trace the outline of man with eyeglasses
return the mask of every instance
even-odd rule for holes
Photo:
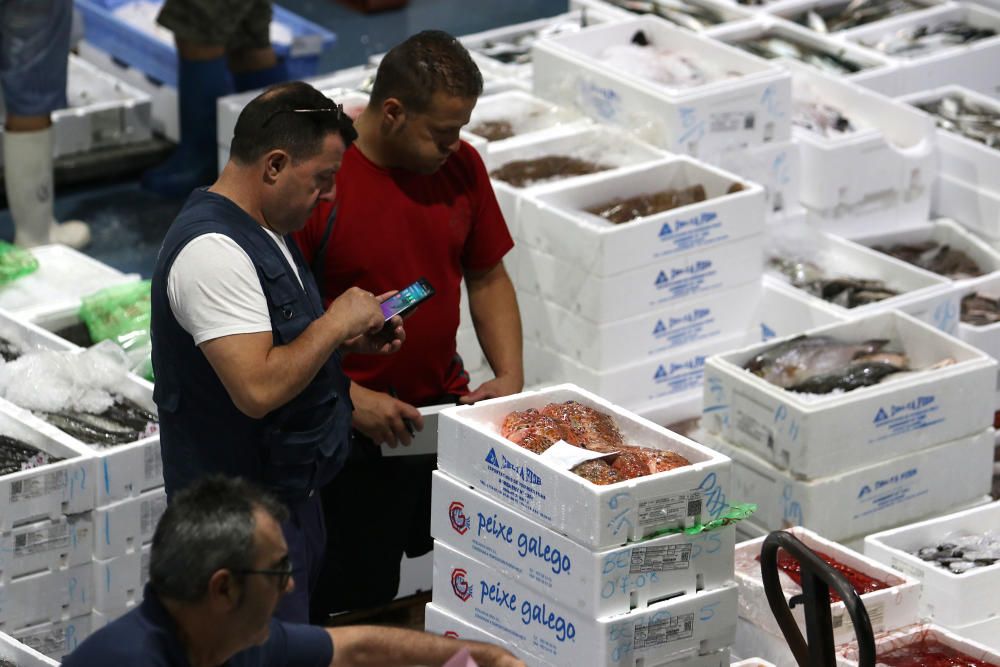
[[[441,665],[462,648],[469,648],[479,667],[524,667],[524,663],[496,645],[456,640],[421,632],[388,627],[361,626],[330,628],[293,624],[271,619],[279,599],[294,588],[297,575],[279,524],[287,515],[286,505],[242,480],[217,476],[202,480],[176,496],[161,518],[154,535],[150,557],[150,576],[141,605],[92,635],[64,660],[63,667],[323,667]]]
[[[318,200],[334,196],[334,179],[344,152],[355,136],[351,121],[337,105],[306,83],[296,82],[271,87],[247,105],[236,123],[229,162],[214,185],[193,192],[167,233],[153,272],[151,336],[165,485],[168,499],[201,477],[216,473],[243,477],[271,491],[289,507],[289,517],[282,525],[293,561],[299,566],[298,585],[277,607],[280,619],[308,621],[309,590],[315,583],[325,547],[324,519],[316,490],[337,475],[347,454],[352,410],[348,380],[340,368],[342,352],[394,353],[405,336],[398,316],[385,324],[378,297],[355,286],[342,291],[324,310],[319,291],[300,253],[285,237],[301,227]]]

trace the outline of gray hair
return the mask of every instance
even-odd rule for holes
[[[212,476],[198,481],[174,497],[159,522],[152,541],[149,573],[151,586],[159,597],[184,602],[196,602],[206,594],[211,577],[222,568],[232,571],[253,569],[255,564],[254,534],[255,530],[254,510],[262,509],[280,522],[287,518],[287,508],[273,497],[243,479]]]

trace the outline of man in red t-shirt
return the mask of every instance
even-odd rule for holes
[[[345,154],[337,179],[337,198],[333,204],[321,203],[295,239],[314,270],[325,300],[329,301],[354,284],[376,293],[400,289],[424,277],[437,292],[406,319],[407,345],[391,358],[346,357],[343,368],[352,380],[355,437],[352,454],[343,471],[324,491],[331,560],[315,597],[314,618],[321,621],[327,612],[368,607],[391,601],[398,589],[400,556],[416,557],[430,550],[430,484],[435,456],[381,457],[379,443],[409,445],[408,425],[423,427],[417,406],[448,402],[468,403],[521,391],[523,383],[521,324],[515,293],[501,259],[514,246],[479,154],[458,138],[482,91],[482,77],[465,48],[446,32],[426,31],[408,39],[387,53],[379,65],[369,105],[355,121],[359,137]],[[461,280],[465,278],[477,337],[496,377],[471,390],[456,348]]]

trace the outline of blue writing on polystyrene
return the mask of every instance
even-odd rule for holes
[[[574,624],[566,620],[562,615],[550,610],[545,602],[535,603],[526,600],[521,603],[521,620],[524,625],[539,624],[554,631],[558,642],[573,641],[576,633]]]
[[[590,81],[580,81],[578,88],[581,106],[592,109],[595,115],[606,121],[614,121],[620,112],[621,98],[616,90],[600,86]]]
[[[512,470],[523,482],[534,485],[541,485],[542,481],[541,477],[539,476],[526,465],[517,463],[511,461],[505,456],[501,454],[503,461],[502,466],[500,466],[501,470]]]
[[[495,451],[492,447],[484,460],[489,464],[494,467],[499,468],[500,465],[496,455]]]
[[[892,475],[861,486],[859,490],[857,498],[862,499],[871,494],[882,491],[887,487],[911,480],[917,476],[919,472],[918,468],[912,468],[903,472]]]
[[[485,581],[481,580],[480,585],[480,605],[488,601],[494,603],[500,607],[512,611],[517,611],[517,597],[515,593],[504,590],[501,583],[489,584]]]
[[[935,425],[944,421],[943,417],[934,418],[941,408],[934,395],[923,395],[905,403],[884,405],[877,409],[872,419],[873,424],[880,435],[872,441],[900,435]]]

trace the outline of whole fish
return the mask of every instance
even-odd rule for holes
[[[652,14],[658,16],[690,30],[697,32],[704,31],[707,27],[725,22],[725,17],[718,11],[710,7],[704,6],[683,0],[606,0],[611,4],[637,14]]]
[[[4,435],[0,435],[0,476],[64,460],[62,458],[54,456],[18,439]]]
[[[842,48],[834,52],[825,49],[821,49],[802,41],[784,35],[780,36],[765,33],[761,36],[732,43],[733,45],[758,56],[769,59],[784,57],[800,61],[827,72],[840,75],[855,73],[863,70],[864,66],[851,60],[844,55]]]
[[[706,200],[706,192],[704,186],[698,184],[685,188],[664,190],[655,193],[638,195],[626,199],[618,198],[584,209],[588,212],[601,217],[615,224],[621,224],[638,218],[652,215],[675,208]]]
[[[897,370],[905,369],[907,365],[906,359],[903,355],[893,356],[883,351],[890,341],[883,339],[874,339],[857,343],[845,342],[829,336],[812,336],[802,335],[771,347],[759,353],[746,362],[743,368],[777,386],[788,389],[802,385],[812,377],[842,374],[855,363],[866,362],[898,366]]]
[[[1000,300],[995,296],[976,292],[965,295],[961,302],[961,321],[974,326],[986,326],[1000,322]]]
[[[851,1],[819,5],[790,17],[795,22],[821,33],[830,33],[848,29],[900,14],[925,9],[930,5],[908,0],[853,0]]]
[[[854,132],[856,129],[847,116],[840,110],[827,104],[793,100],[793,116],[792,121],[795,126],[801,127],[826,137],[834,137]]]
[[[946,95],[940,98],[926,102],[916,103],[917,107],[933,115],[938,126],[949,131],[961,134],[972,140],[980,142],[991,148],[1000,148],[1000,111],[988,108],[957,95]]]
[[[915,243],[900,243],[889,246],[873,246],[873,249],[932,272],[957,280],[975,277],[982,275],[982,270],[978,265],[968,254],[961,250],[932,240]]]
[[[947,21],[936,25],[925,24],[901,29],[884,35],[875,41],[863,42],[867,45],[889,55],[909,58],[918,57],[948,47],[965,44],[995,36],[996,30],[989,28],[980,28],[961,21]]]
[[[786,388],[795,393],[824,394],[839,391],[845,392],[860,388],[877,384],[890,375],[906,369],[895,364],[882,361],[864,360],[849,365],[841,370],[829,373],[815,375],[795,385]]]

